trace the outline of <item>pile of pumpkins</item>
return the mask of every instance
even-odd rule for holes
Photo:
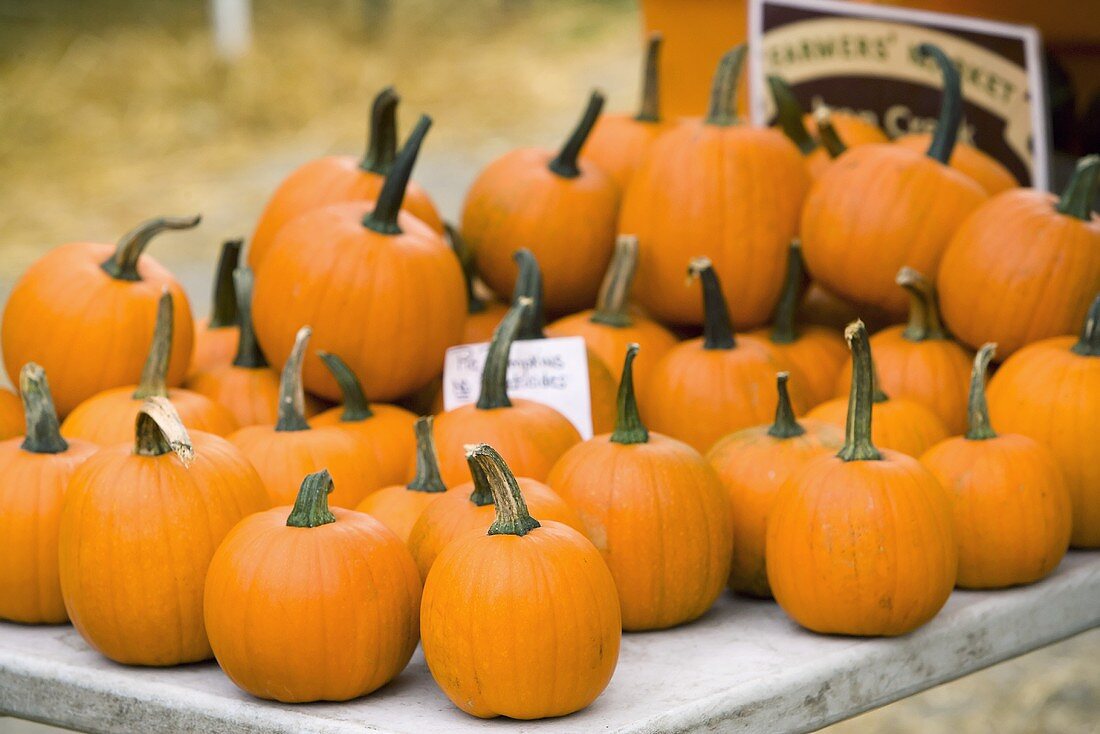
[[[598,92],[559,151],[521,148],[489,164],[469,190],[459,227],[447,225],[410,175],[431,120],[423,116],[398,152],[393,89],[377,95],[365,157],[322,157],[292,172],[271,196],[241,263],[242,242],[226,242],[217,267],[212,316],[196,325],[180,283],[144,249],[162,232],[195,227],[199,217],[166,217],[143,223],[113,246],[79,241],[55,248],[17,282],[2,318],[3,355],[20,393],[0,395],[0,618],[31,624],[72,623],[91,646],[122,664],[167,666],[215,657],[232,681],[255,696],[289,702],[354,699],[399,675],[419,642],[436,683],[459,708],[475,716],[530,719],[568,714],[591,704],[612,678],[622,631],[665,629],[700,618],[726,589],[775,600],[800,625],[819,633],[901,636],[933,618],[954,588],[998,588],[1036,581],[1053,571],[1069,546],[1100,548],[1100,298],[1100,220],[1091,210],[1100,175],[1100,157],[1083,157],[1061,197],[1019,187],[999,163],[955,139],[961,112],[959,74],[935,45],[916,52],[943,80],[942,112],[934,134],[892,141],[857,116],[824,110],[805,116],[780,78],[770,79],[781,125],[762,129],[738,120],[735,96],[746,49],[738,47],[722,58],[705,118],[667,121],[659,113],[656,37],[650,40],[639,113],[602,116]],[[594,438],[583,441],[570,421],[545,404],[509,397],[506,373],[514,341],[582,335],[588,347]],[[444,352],[453,345],[490,340],[478,402],[443,412],[437,399]]]

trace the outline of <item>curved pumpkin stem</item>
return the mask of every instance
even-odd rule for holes
[[[956,66],[940,47],[929,43],[923,43],[916,49],[920,59],[932,58],[940,68],[943,80],[943,91],[940,112],[927,155],[944,164],[948,163],[952,155],[957,139],[958,131],[962,117],[962,101],[960,77]]]
[[[486,309],[486,303],[477,295],[475,286],[476,268],[473,253],[456,227],[448,221],[444,223],[445,236],[457,258],[463,273],[465,283],[467,299],[467,314],[483,313]]]
[[[720,60],[712,83],[710,99],[705,124],[717,126],[731,126],[738,123],[737,106],[737,93],[741,74],[747,50],[746,44],[739,44],[727,52]]]
[[[293,507],[286,521],[287,527],[312,528],[336,522],[336,519],[329,507],[328,496],[334,489],[334,483],[327,469],[323,469],[317,472],[307,475],[302,482]]]
[[[923,274],[905,265],[897,272],[896,283],[906,289],[910,296],[908,323],[902,335],[905,339],[916,342],[931,340],[944,340],[949,338],[940,318],[937,295],[934,285]]]
[[[531,516],[515,477],[499,453],[486,443],[466,447],[466,459],[475,483],[488,488],[492,495],[492,501],[496,508],[496,518],[488,530],[489,535],[504,534],[522,536],[539,527],[540,523]]]
[[[394,162],[397,144],[396,109],[400,99],[393,86],[387,86],[376,95],[372,104],[367,146],[365,153],[359,164],[361,170],[383,176],[388,175]]]
[[[403,233],[397,221],[402,206],[412,171],[417,159],[422,142],[432,124],[431,117],[422,115],[401,151],[397,156],[384,182],[373,209],[362,220],[363,226],[377,233],[388,235],[395,235]]]
[[[543,281],[540,267],[534,254],[529,248],[520,248],[514,252],[513,259],[517,264],[519,271],[513,292],[513,306],[523,297],[531,300],[531,310],[521,325],[516,339],[521,341],[547,338],[544,330],[546,321],[543,303]]]
[[[189,436],[176,409],[166,397],[154,396],[145,400],[138,414],[135,427],[135,454],[150,457],[162,456],[170,452],[175,453],[186,469],[194,461],[194,450]]]
[[[661,33],[655,32],[650,34],[647,40],[646,56],[643,73],[643,80],[641,102],[639,110],[634,119],[639,122],[660,123],[660,99],[659,95],[660,67],[660,54],[663,37]]]
[[[343,408],[340,418],[340,422],[361,422],[373,417],[373,412],[364,393],[360,382],[352,370],[338,355],[325,351],[318,350],[318,354],[336,381],[341,392]]]
[[[727,304],[716,273],[709,258],[700,257],[691,259],[688,270],[689,278],[699,279],[702,285],[704,309],[704,335],[703,348],[709,350],[723,349],[727,350],[736,348],[736,342]]]
[[[1083,356],[1095,357],[1100,356],[1100,294],[1098,294],[1089,308],[1079,341],[1070,349],[1073,353]]]
[[[527,317],[532,307],[531,298],[521,297],[508,311],[494,332],[482,371],[480,393],[476,406],[479,410],[487,410],[512,406],[507,393],[507,372],[511,346],[515,340],[521,324]]]
[[[112,256],[99,267],[116,280],[141,281],[137,266],[141,255],[153,237],[166,230],[182,230],[194,228],[201,222],[201,214],[188,217],[161,217],[144,222],[126,234],[120,239]]]
[[[991,426],[985,388],[988,366],[994,355],[997,345],[993,343],[984,343],[976,354],[973,365],[970,381],[968,401],[968,429],[964,437],[969,440],[985,440],[995,438],[997,435]]]
[[[65,452],[68,448],[68,442],[61,436],[58,417],[44,369],[34,362],[27,362],[20,371],[19,386],[25,417],[25,435],[20,449],[37,454],[56,454]]]
[[[798,336],[795,324],[795,319],[805,279],[805,270],[800,239],[795,238],[789,243],[787,266],[784,282],[774,316],[770,338],[772,342],[779,344],[790,344],[796,341]]]
[[[1082,158],[1078,160],[1073,174],[1055,207],[1058,212],[1087,222],[1092,220],[1092,205],[1095,200],[1100,179],[1100,155],[1093,154]]]
[[[133,399],[144,399],[155,396],[168,397],[167,376],[171,356],[174,327],[174,302],[166,285],[158,301],[157,310],[152,340],[137,388],[133,394]]]
[[[409,490],[431,493],[438,493],[445,492],[447,488],[442,481],[433,434],[433,416],[422,416],[417,419],[414,429],[416,437],[416,473],[414,479],[406,485]]]
[[[614,251],[599,292],[594,313],[590,318],[591,322],[619,328],[631,326],[632,320],[627,309],[630,292],[637,264],[638,240],[635,235],[619,235],[616,240]]]
[[[832,121],[830,108],[823,105],[813,113],[818,130],[818,137],[821,145],[833,160],[837,158],[847,150],[847,146],[839,136]]]
[[[304,402],[304,390],[302,382],[302,364],[307,344],[311,335],[311,327],[303,326],[297,332],[294,344],[281,373],[279,394],[278,417],[275,430],[282,432],[309,430],[310,427],[305,417]]]
[[[578,165],[578,161],[581,150],[588,138],[602,110],[605,100],[603,94],[595,89],[590,95],[586,109],[580,121],[555,158],[550,161],[549,168],[552,172],[565,178],[574,178],[579,176],[581,172]]]
[[[236,292],[239,329],[238,348],[233,362],[234,366],[251,369],[268,368],[269,364],[257,340],[252,319],[252,299],[254,280],[253,272],[248,268],[237,268],[233,274]]]
[[[238,323],[238,300],[235,292],[234,273],[239,264],[239,258],[243,243],[243,239],[232,239],[224,242],[218,260],[213,288],[213,299],[209,324],[209,328],[220,328],[233,326]]]
[[[784,133],[798,148],[803,155],[808,155],[818,148],[819,144],[810,134],[806,128],[803,119],[804,111],[787,82],[777,75],[768,75],[767,80],[777,111],[776,121]]]
[[[610,437],[610,441],[625,445],[647,443],[649,439],[649,433],[640,416],[635,395],[633,376],[633,363],[640,348],[637,343],[631,343],[627,349],[617,397],[617,419],[614,431]]]
[[[784,371],[777,373],[777,386],[778,400],[774,422],[767,432],[772,437],[783,439],[798,437],[805,434],[805,428],[798,422],[792,407],[787,386],[789,379],[789,372]]]
[[[837,456],[844,461],[863,461],[882,460],[882,456],[871,440],[874,375],[870,343],[866,328],[860,319],[846,326],[845,338],[852,353],[853,363],[852,380],[848,404],[845,442]]]

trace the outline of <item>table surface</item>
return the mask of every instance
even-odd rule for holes
[[[535,722],[473,719],[456,710],[434,685],[419,650],[408,667],[395,681],[369,697],[346,703],[289,706],[256,700],[234,687],[213,662],[163,669],[119,667],[90,650],[71,627],[30,627],[0,623],[0,712],[92,732],[317,732],[548,732],[807,732],[1100,625],[1100,552],[1073,552],[1050,578],[1031,586],[995,592],[955,592],[936,620],[902,639],[867,639],[819,636],[803,631],[786,618],[774,603],[725,595],[703,619],[669,632],[625,634],[618,668],[607,691],[589,709],[565,718]]]

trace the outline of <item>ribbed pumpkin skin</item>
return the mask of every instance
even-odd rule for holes
[[[968,176],[976,182],[991,196],[1016,187],[1020,184],[1010,171],[998,161],[975,147],[959,142],[955,146],[948,164],[953,168]],[[928,150],[932,137],[931,133],[915,133],[902,136],[894,140],[894,144],[922,153]]]
[[[407,544],[413,527],[425,509],[444,493],[410,490],[406,485],[394,485],[369,494],[355,509],[360,512],[368,514],[380,522]]]
[[[21,435],[24,430],[24,417],[22,404],[20,398],[9,390],[0,388],[0,440],[6,439]]]
[[[638,121],[633,114],[603,114],[598,119],[584,149],[585,157],[607,174],[615,183],[621,192],[625,192],[637,168],[659,135],[667,129],[668,125],[660,123]]]
[[[935,273],[943,252],[959,224],[987,198],[980,186],[968,177],[920,153],[891,145],[868,144],[848,150],[834,161],[812,187],[802,210],[801,229],[803,252],[809,272],[829,290],[850,301],[882,309],[899,319],[905,315],[909,297],[895,284],[895,275],[903,265],[924,273]]]
[[[950,498],[932,474],[911,457],[887,450],[883,460],[846,462],[833,456],[815,460],[791,476],[783,485],[769,518],[766,548],[768,577],[774,596],[786,613],[801,625],[815,632],[857,635],[903,635],[931,619],[945,603],[955,583],[958,560]]]
[[[842,142],[849,148],[861,145],[889,143],[889,137],[877,126],[857,116],[834,110],[830,116],[831,123]],[[812,181],[818,179],[833,160],[828,151],[819,146],[804,158]],[[817,124],[813,114],[804,114],[803,123],[808,132],[817,139]]]
[[[742,126],[720,127],[693,120],[674,127],[659,138],[637,170],[623,202],[618,231],[639,237],[639,258],[634,290],[637,300],[660,322],[698,325],[703,319],[702,305],[696,291],[684,287],[684,264],[694,256],[710,257],[719,276],[734,324],[739,328],[759,327],[769,319],[781,290],[788,244],[798,230],[798,218],[810,179],[798,150],[780,131]]]
[[[1050,451],[1025,435],[1007,434],[984,440],[971,440],[958,436],[939,443],[919,458],[952,496],[959,551],[957,586],[965,588],[998,588],[1037,581],[1052,572],[1068,549],[1072,523],[1070,497],[1056,460]]]
[[[1095,214],[1089,222],[1055,212],[1056,198],[1046,193],[1020,189],[1000,194],[981,207],[959,227],[945,253],[938,272],[937,284],[944,321],[958,338],[975,349],[986,341],[996,342],[1001,360],[1032,342],[1077,331],[1100,284],[1100,219]]]
[[[647,442],[627,445],[612,442],[606,434],[574,446],[554,466],[547,483],[580,515],[585,531],[607,563],[618,589],[624,630],[663,629],[694,620],[709,610],[723,589],[728,576],[734,538],[728,503],[713,471],[700,454],[685,443],[651,432]]]
[[[249,517],[233,528],[212,559],[205,587],[205,623],[220,668],[241,688],[257,697],[291,703],[322,700],[343,701],[370,693],[396,677],[406,666],[419,640],[420,580],[409,553],[400,540],[376,520],[358,512],[334,508],[335,522],[311,528],[286,527],[290,507],[286,505]]]
[[[131,385],[104,391],[76,406],[61,425],[62,435],[68,438],[79,438],[104,447],[133,441],[135,422],[145,400],[132,397],[138,386]],[[186,389],[170,388],[167,396],[179,414],[185,427],[189,430],[196,430],[224,437],[239,429],[238,421],[228,409],[205,396]]]
[[[804,407],[809,408],[824,402],[835,395],[834,386],[837,381],[837,375],[848,356],[848,350],[841,334],[833,329],[820,326],[799,326],[796,340],[789,343],[778,343],[770,339],[771,329],[767,328],[750,332],[749,336],[766,341],[780,363],[793,375],[792,382],[803,397]]]
[[[209,327],[209,319],[194,323],[194,333],[190,367],[188,372],[189,376],[201,371],[213,370],[231,364],[236,354],[239,340],[239,328],[235,325],[212,328]]]
[[[1100,433],[1100,358],[1076,355],[1069,350],[1077,340],[1072,337],[1059,337],[1032,344],[1005,362],[989,382],[988,399],[991,421],[998,431],[1028,436],[1051,450],[1063,472],[1072,502],[1073,528],[1070,545],[1081,548],[1100,548],[1100,464],[1096,460],[1096,438]]]
[[[917,458],[934,445],[951,435],[938,416],[925,406],[910,399],[891,397],[888,401],[875,403],[873,409],[872,440],[876,447],[889,449]],[[848,398],[840,397],[819,405],[807,414],[808,419],[822,421],[843,428],[847,419]]]
[[[768,518],[780,488],[790,475],[813,460],[836,453],[843,443],[843,431],[831,424],[810,420],[798,422],[807,430],[802,436],[781,439],[768,435],[769,426],[758,426],[733,433],[716,443],[707,456],[729,498],[733,521],[734,549],[728,582],[731,589],[757,597],[771,597],[765,565],[765,546]]]
[[[448,548],[441,556],[426,583],[421,612],[421,627],[425,657],[434,679],[450,700],[466,713],[482,718],[505,716],[515,719],[532,719],[566,715],[586,707],[605,689],[615,669],[621,637],[621,621],[614,581],[596,549],[581,534],[556,522],[541,520],[542,525],[523,536],[472,534]],[[507,579],[507,587],[489,593],[485,587],[495,579]]]
[[[85,640],[105,656],[123,664],[165,666],[204,660],[212,655],[203,623],[203,586],[211,557],[222,539],[240,519],[271,506],[256,469],[226,440],[196,431],[191,433],[196,458],[187,469],[173,452],[152,458],[135,454],[132,444],[103,448],[77,468],[66,492],[61,516],[59,554],[61,588],[69,618]]]
[[[354,437],[359,443],[362,451],[372,454],[377,464],[381,481],[388,485],[405,482],[411,479],[416,446],[412,428],[418,416],[403,408],[385,404],[371,403],[370,408],[374,416],[364,421],[340,421],[344,407],[339,406],[326,410],[309,420],[312,427],[335,427]]]
[[[594,433],[610,432],[614,427],[616,415],[616,398],[618,381],[611,371],[608,365],[589,347],[586,351],[589,377],[590,409]]]

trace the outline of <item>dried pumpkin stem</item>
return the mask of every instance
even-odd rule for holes
[[[910,305],[907,325],[902,334],[905,339],[916,342],[931,340],[947,340],[949,336],[944,327],[940,316],[936,291],[932,282],[919,272],[905,265],[897,272],[896,283],[906,289],[910,296]]]
[[[161,217],[144,222],[126,234],[120,239],[112,256],[99,267],[115,279],[130,281],[141,281],[137,266],[141,255],[153,237],[166,230],[181,230],[194,228],[201,222],[201,214],[190,217]]]
[[[341,392],[343,408],[340,418],[340,422],[361,422],[371,418],[374,414],[364,393],[360,382],[352,370],[338,355],[325,351],[319,350],[318,355],[334,378]]]
[[[444,229],[446,238],[457,258],[463,273],[465,283],[467,300],[467,314],[483,313],[486,309],[486,304],[478,295],[475,288],[476,268],[473,253],[456,227],[448,222],[444,222]]]
[[[699,257],[691,260],[688,271],[689,277],[699,279],[702,285],[704,312],[704,335],[703,348],[709,350],[728,350],[736,348],[736,342],[727,304],[716,273],[709,258]]]
[[[1093,203],[1096,199],[1097,191],[1100,186],[1100,155],[1093,154],[1082,158],[1078,160],[1072,175],[1056,206],[1058,212],[1087,222],[1091,220]]]
[[[783,439],[797,437],[806,433],[805,428],[798,422],[792,407],[787,386],[789,379],[789,373],[784,371],[777,374],[777,388],[778,400],[774,422],[767,432],[770,436]]]
[[[431,117],[422,115],[401,151],[396,157],[379,193],[374,207],[362,220],[363,226],[379,234],[394,235],[403,233],[397,221],[412,172],[417,159],[422,142],[432,124]]]
[[[20,372],[19,387],[24,410],[25,422],[25,436],[20,448],[26,451],[38,454],[56,454],[65,452],[69,445],[61,435],[59,421],[44,369],[32,361],[23,366]]]
[[[939,67],[943,81],[943,91],[940,112],[927,155],[942,163],[947,164],[953,153],[962,117],[962,101],[960,75],[954,63],[939,46],[924,42],[916,49],[919,59],[932,58]]]
[[[773,327],[770,334],[771,341],[778,344],[791,344],[797,340],[798,336],[795,324],[795,319],[805,279],[805,270],[800,239],[795,238],[789,243],[786,275],[773,320]]]
[[[540,267],[534,254],[529,248],[520,248],[513,253],[513,260],[517,263],[518,273],[513,292],[513,305],[521,298],[531,299],[531,310],[521,325],[516,339],[521,341],[547,338],[544,330],[546,319],[543,304],[543,281]]]
[[[231,239],[223,243],[217,264],[213,289],[213,298],[209,323],[209,328],[221,328],[233,326],[238,323],[238,300],[235,293],[234,270],[238,267],[240,254],[243,244],[243,239]]]
[[[422,416],[417,419],[414,429],[416,437],[416,472],[412,481],[406,485],[409,490],[431,493],[438,493],[445,492],[446,488],[441,477],[433,434],[433,416]]]
[[[512,406],[507,393],[507,374],[510,350],[522,323],[527,317],[532,307],[532,299],[522,296],[508,311],[494,332],[482,371],[480,393],[477,404],[477,409],[486,410]]]
[[[1079,341],[1070,349],[1073,353],[1083,356],[1096,357],[1100,356],[1100,294],[1098,294],[1089,308]]]
[[[311,429],[305,417],[304,404],[304,390],[302,382],[302,364],[311,332],[310,326],[303,326],[297,332],[294,344],[281,373],[279,393],[278,419],[274,430],[287,432]]]
[[[511,535],[522,536],[539,527],[540,523],[531,516],[517,481],[515,477],[499,453],[487,444],[479,444],[465,447],[467,462],[476,485],[484,486],[491,492],[496,511],[496,518],[488,530],[489,535]]]
[[[646,122],[655,123],[660,121],[660,55],[663,38],[662,34],[655,32],[650,34],[647,40],[646,54],[643,72],[643,79],[641,99],[639,110],[634,119],[639,122]]]
[[[882,455],[873,444],[871,438],[874,383],[873,364],[869,339],[866,328],[860,319],[846,326],[845,337],[852,353],[853,363],[852,379],[848,404],[845,442],[837,456],[844,461],[861,461],[882,460]]]
[[[359,168],[364,171],[384,176],[388,175],[394,162],[397,144],[396,111],[400,99],[392,86],[387,86],[376,95],[372,104],[367,145],[365,153],[359,164]]]
[[[286,527],[313,528],[336,522],[336,518],[330,510],[328,502],[328,495],[334,490],[334,484],[330,474],[326,468],[308,475],[303,480],[296,498],[295,503],[286,521]]]
[[[557,155],[549,162],[549,168],[553,173],[566,178],[574,178],[579,176],[581,172],[578,165],[580,152],[588,138],[602,110],[605,99],[601,92],[594,90],[590,95],[584,114],[575,128]]]
[[[826,106],[821,106],[815,111],[814,116],[818,131],[818,138],[822,146],[833,160],[837,158],[847,150],[847,146],[840,137],[832,121],[831,109]]]
[[[984,440],[991,439],[997,436],[991,425],[985,390],[986,376],[989,364],[994,356],[997,344],[991,343],[985,343],[976,354],[973,365],[970,381],[968,401],[968,429],[964,437],[969,440]]]
[[[234,366],[251,369],[267,368],[269,364],[256,338],[252,316],[252,299],[254,280],[253,272],[247,268],[237,268],[233,274],[236,296],[238,303],[237,307],[239,326],[238,348],[233,362]]]
[[[612,257],[599,291],[595,311],[590,319],[591,322],[620,328],[631,326],[632,320],[627,309],[630,292],[637,264],[638,240],[635,235],[618,235]]]
[[[189,436],[176,409],[166,397],[154,396],[145,400],[137,416],[135,427],[135,454],[150,457],[162,456],[170,452],[175,453],[185,468],[194,461],[194,450]]]
[[[155,396],[168,397],[167,376],[171,356],[174,328],[174,302],[166,285],[158,301],[157,310],[151,343],[137,388],[133,394],[134,399],[144,399]]]
[[[719,62],[712,84],[708,112],[704,122],[709,125],[722,126],[731,126],[738,123],[737,106],[737,93],[741,74],[747,50],[746,44],[739,44],[726,53]]]
[[[617,420],[614,431],[610,437],[610,441],[621,444],[632,444],[647,443],[649,439],[649,433],[640,416],[635,395],[633,376],[633,363],[640,348],[637,343],[631,343],[627,349],[617,397]]]
[[[803,120],[804,111],[787,82],[777,75],[768,75],[767,80],[776,108],[777,115],[776,120],[783,132],[798,148],[803,155],[808,155],[818,148],[819,144],[807,130]]]

